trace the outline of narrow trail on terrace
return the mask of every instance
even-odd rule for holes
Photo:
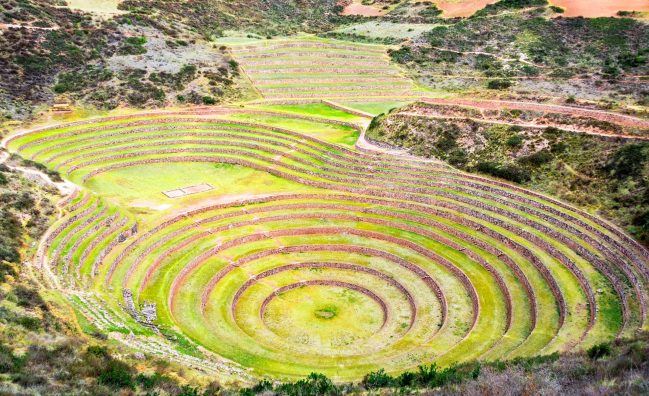
[[[565,78],[541,76],[515,76],[499,77],[493,76],[493,77],[473,75],[466,75],[436,74],[426,74],[425,77],[436,78],[447,78],[464,79],[487,80],[526,80],[549,81],[590,81],[594,79],[594,76],[585,77],[581,76],[574,76]],[[649,78],[649,75],[626,75],[615,80],[618,83],[638,83],[639,80]]]
[[[644,128],[649,128],[649,120],[624,114],[610,112],[602,110],[589,109],[553,104],[548,104],[519,101],[493,100],[480,100],[464,98],[447,99],[427,98],[421,100],[426,103],[447,105],[451,104],[490,110],[511,109],[550,112],[556,112],[578,116],[588,116],[604,121],[616,122],[626,126]]]
[[[438,116],[413,112],[403,112],[397,114],[408,116],[431,119],[438,120],[469,120],[481,123],[504,125],[543,129],[550,127],[556,127],[562,130],[575,133],[580,133],[590,135],[606,137],[627,139],[649,141],[649,136],[641,136],[625,134],[621,134],[598,132],[574,128],[570,128],[563,125],[524,123],[517,123],[506,121],[493,120],[471,117],[449,116]]]
[[[8,165],[7,162],[10,158],[10,154],[6,152],[0,152],[0,164],[4,164],[8,169],[25,174],[27,178],[33,179],[34,177],[39,178],[47,184],[56,188],[62,195],[66,196],[72,193],[77,187],[75,184],[64,179],[62,182],[56,182],[51,179],[50,176],[43,172],[38,170],[25,167]]]
[[[59,30],[59,26],[51,27],[43,27],[27,25],[13,24],[0,23],[0,30],[17,29],[22,29],[22,28],[34,30],[43,30],[48,31]]]

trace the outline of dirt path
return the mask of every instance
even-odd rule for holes
[[[555,127],[562,130],[575,133],[579,133],[598,136],[614,138],[619,138],[637,140],[649,141],[649,136],[644,136],[623,134],[619,134],[599,132],[583,129],[571,128],[563,125],[553,124],[516,123],[511,122],[470,117],[446,116],[438,116],[413,112],[402,112],[397,114],[403,115],[430,119],[443,120],[469,120],[481,123],[515,126],[530,128],[544,129],[550,127]]]
[[[415,161],[433,163],[439,163],[442,161],[411,155],[407,150],[396,148],[390,148],[373,143],[366,138],[366,132],[364,129],[359,136],[358,140],[355,144],[355,147],[361,151],[380,153],[392,156],[399,158],[403,158],[411,161]]]
[[[422,101],[426,103],[445,105],[457,105],[476,108],[486,110],[514,109],[518,110],[531,111],[552,112],[572,115],[573,116],[582,116],[594,118],[603,121],[615,123],[628,127],[645,128],[649,130],[649,120],[623,114],[591,109],[551,104],[546,104],[530,102],[498,100],[480,100],[463,98],[449,99],[423,98]]]
[[[42,284],[40,278],[34,275],[34,270],[44,272],[45,276],[43,279],[47,283],[50,288],[60,289],[61,287],[57,277],[52,273],[51,269],[47,263],[47,254],[45,253],[47,248],[46,242],[53,230],[51,226],[42,236],[39,240],[37,250],[32,259],[22,263],[33,272],[31,278],[39,284]],[[47,184],[54,186],[62,194],[64,199],[74,192],[78,187],[69,181],[57,182],[52,181],[49,176],[42,172],[37,170],[18,166],[11,166],[6,163],[11,156],[7,151],[0,152],[0,164],[4,164],[8,169],[19,172],[29,179],[39,178]],[[63,217],[63,211],[59,206],[56,221]]]
[[[326,104],[332,107],[348,113],[360,116],[365,118],[372,119],[375,117],[371,114],[360,110],[354,109],[336,102],[329,100],[324,99],[326,100],[322,100],[322,103]]]
[[[427,74],[423,77],[432,78],[464,79],[481,80],[526,80],[549,81],[590,81],[594,80],[594,77],[587,77],[575,76],[566,78],[562,78],[542,76],[521,76],[499,77],[492,77],[473,75],[463,75],[461,74],[457,75],[435,74]],[[643,79],[649,79],[649,75],[626,75],[616,79],[616,83],[637,83]]]
[[[77,187],[76,185],[66,180],[59,182],[54,181],[45,173],[35,169],[19,166],[13,166],[6,163],[10,157],[10,153],[2,151],[4,152],[0,152],[0,164],[4,164],[11,170],[22,173],[26,177],[32,180],[37,180],[39,179],[48,185],[55,187],[62,195],[66,196],[72,193]]]
[[[7,30],[13,28],[19,28],[17,29],[23,28],[37,30],[44,30],[48,31],[55,30],[59,30],[59,26],[51,27],[41,27],[28,25],[12,24],[0,23],[0,30]]]

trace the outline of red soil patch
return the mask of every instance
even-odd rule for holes
[[[569,17],[576,16],[592,17],[615,16],[618,11],[649,11],[649,1],[645,0],[627,0],[623,1],[615,0],[552,0],[552,4],[564,8],[566,12],[561,15]]]
[[[497,0],[433,0],[437,7],[443,11],[442,16],[447,18],[458,17],[467,17],[482,9],[489,4],[494,4]]]

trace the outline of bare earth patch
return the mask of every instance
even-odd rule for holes
[[[433,0],[437,7],[443,11],[442,16],[447,18],[458,17],[467,17],[482,9],[487,5],[495,3],[498,0]]]
[[[562,16],[571,17],[575,16],[594,17],[615,16],[618,11],[649,11],[649,1],[645,0],[627,0],[623,1],[615,0],[552,0],[551,4],[564,8],[565,12]]]
[[[376,8],[368,5],[364,5],[358,2],[354,1],[345,7],[340,15],[350,15],[373,16],[379,16],[385,13],[381,10]]]
[[[108,16],[119,14],[124,12],[117,8],[121,0],[67,0],[66,2],[70,8],[101,15]]]

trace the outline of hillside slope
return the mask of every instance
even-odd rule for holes
[[[645,244],[649,244],[649,146],[645,125],[634,128],[590,118],[557,113],[516,109],[516,103],[503,102],[501,110],[486,110],[465,105],[456,105],[449,99],[449,105],[440,100],[433,104],[423,102],[408,105],[376,118],[367,134],[370,139],[405,148],[417,155],[443,159],[457,168],[503,178],[558,197],[604,215],[629,231]],[[610,134],[617,130],[619,134],[628,133],[628,137],[617,137]],[[486,102],[475,101],[475,106]]]

